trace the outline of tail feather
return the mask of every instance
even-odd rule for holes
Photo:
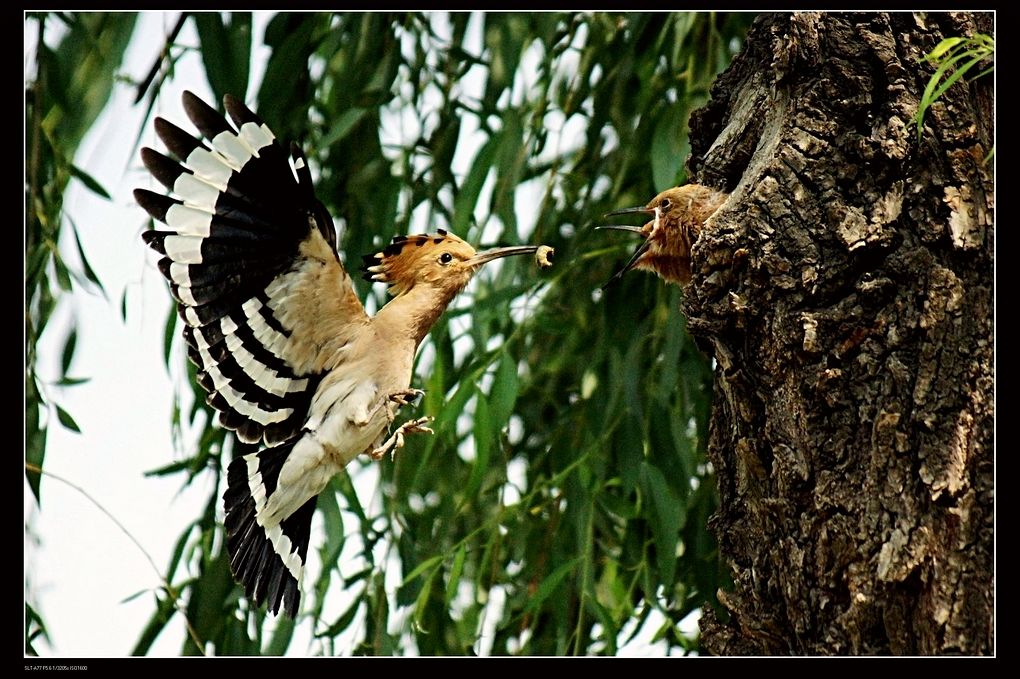
[[[292,618],[297,614],[300,600],[300,582],[308,550],[311,522],[318,496],[311,498],[281,522],[263,525],[260,514],[265,507],[266,501],[275,491],[281,468],[294,446],[292,442],[234,459],[228,467],[228,485],[223,497],[226,510],[227,547],[234,576],[244,587],[246,594],[255,605],[267,604],[268,610],[278,615],[282,603],[285,614]]]

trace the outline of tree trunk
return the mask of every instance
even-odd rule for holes
[[[760,16],[747,36],[746,48],[714,84],[710,103],[691,119],[693,180],[729,190],[733,195],[706,226],[693,250],[694,277],[683,303],[691,331],[715,360],[715,393],[708,455],[718,477],[721,506],[711,523],[735,583],[718,595],[729,616],[708,611],[702,620],[703,645],[712,654],[990,654],[993,649],[993,250],[993,166],[984,159],[993,146],[993,79],[954,84],[928,112],[919,142],[913,117],[933,67],[919,60],[945,37],[993,32],[991,14],[804,14]]]

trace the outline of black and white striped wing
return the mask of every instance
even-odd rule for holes
[[[157,134],[178,162],[146,147],[141,151],[144,165],[176,198],[139,188],[134,192],[138,204],[170,229],[143,232],[145,242],[163,256],[158,263],[186,324],[184,335],[191,359],[199,368],[199,381],[209,393],[207,402],[220,411],[220,422],[249,444],[262,441],[271,446],[290,439],[302,429],[313,394],[331,355],[367,317],[337,256],[333,221],[314,195],[310,173],[298,148],[292,145],[289,157],[265,123],[234,97],[226,96],[223,103],[234,125],[192,93],[184,92],[184,109],[205,140],[199,140],[161,117],[154,120]],[[322,327],[332,327],[335,336],[321,337]]]

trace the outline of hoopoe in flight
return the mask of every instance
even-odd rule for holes
[[[609,212],[604,217],[635,213],[652,215],[652,219],[642,227],[619,225],[600,226],[595,228],[622,230],[639,234],[644,240],[623,268],[604,285],[603,289],[632,269],[646,270],[655,273],[669,284],[685,285],[691,278],[690,260],[691,248],[707,219],[718,210],[729,196],[725,192],[698,184],[688,184],[663,191],[644,206],[633,207]]]
[[[198,378],[224,427],[235,431],[241,442],[265,444],[259,452],[235,458],[229,465],[224,500],[227,543],[231,570],[255,605],[265,602],[271,612],[296,616],[316,499],[329,481],[362,451],[378,459],[402,446],[405,433],[427,432],[431,417],[414,418],[387,435],[400,407],[411,403],[424,392],[410,387],[414,354],[436,320],[484,263],[509,255],[534,254],[546,263],[550,248],[534,246],[505,247],[479,252],[458,237],[441,229],[434,234],[398,236],[380,252],[364,257],[366,279],[387,283],[393,298],[373,316],[368,316],[339,257],[333,220],[314,194],[311,173],[299,146],[291,143],[289,157],[265,123],[237,99],[227,94],[223,104],[233,124],[189,91],[183,93],[183,108],[205,141],[160,118],[155,119],[156,133],[179,163],[147,147],[140,152],[145,166],[177,199],[141,188],[134,191],[136,201],[154,218],[170,228],[143,232],[144,241],[163,256],[157,264],[178,304],[190,359],[199,367]]]

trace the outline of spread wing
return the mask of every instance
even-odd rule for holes
[[[205,141],[200,140],[161,118],[154,120],[157,134],[178,162],[147,147],[141,151],[144,165],[175,197],[137,188],[134,194],[138,204],[170,229],[143,232],[145,242],[162,255],[158,265],[177,301],[191,360],[199,367],[199,382],[210,393],[206,401],[220,412],[220,421],[244,442],[277,445],[300,432],[320,377],[337,362],[341,349],[369,320],[338,257],[333,222],[322,204],[315,198],[309,169],[298,147],[292,143],[289,156],[263,121],[230,94],[224,98],[224,106],[234,125],[189,91],[183,94],[184,110]]]

